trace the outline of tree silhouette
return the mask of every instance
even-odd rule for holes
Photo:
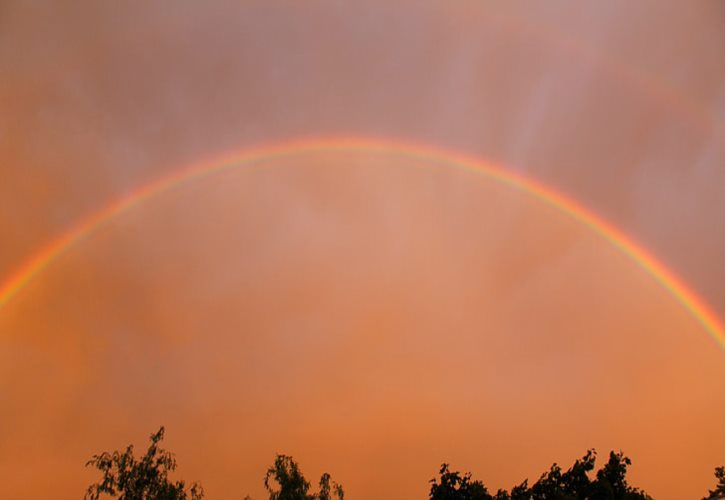
[[[449,464],[442,463],[438,477],[430,480],[429,500],[652,500],[645,492],[628,484],[626,476],[631,460],[621,452],[610,452],[608,461],[591,477],[596,461],[596,452],[592,449],[565,471],[555,462],[532,486],[527,479],[509,491],[501,489],[493,496],[481,480],[473,480],[470,472],[463,474],[449,469]],[[105,452],[95,456],[85,464],[102,472],[102,478],[87,488],[84,498],[88,500],[98,500],[103,494],[125,500],[201,500],[205,493],[197,482],[187,487],[184,481],[171,481],[168,474],[178,467],[174,455],[158,446],[163,439],[165,430],[163,426],[150,437],[151,442],[144,456],[136,460],[132,444],[123,451]],[[317,493],[310,493],[311,484],[303,475],[298,465],[291,456],[277,454],[274,462],[266,472],[263,482],[271,500],[344,500],[344,489],[325,472],[320,478]],[[725,467],[717,467],[714,472],[718,483],[703,500],[725,500]]]
[[[342,486],[332,481],[330,475],[325,472],[321,477],[319,483],[319,491],[316,495],[308,493],[311,484],[304,477],[297,464],[291,456],[277,454],[274,463],[267,471],[264,481],[265,487],[269,493],[269,500],[331,500],[335,497],[339,500],[344,500],[344,492]],[[276,483],[277,489],[273,484]]]
[[[133,445],[129,445],[123,453],[116,451],[112,453],[104,452],[88,461],[85,466],[93,466],[101,471],[103,475],[100,481],[89,486],[84,497],[90,500],[98,500],[103,493],[124,500],[199,500],[203,498],[203,488],[195,482],[187,491],[184,481],[173,482],[168,478],[169,473],[175,470],[177,465],[173,454],[159,447],[159,443],[164,437],[164,426],[150,436],[151,443],[145,455],[138,460],[134,457]]]
[[[629,486],[626,480],[626,475],[627,467],[631,465],[631,461],[628,457],[624,456],[622,452],[616,453],[611,451],[607,464],[597,472],[597,479],[592,485],[592,490],[593,494],[596,498],[620,500],[646,500],[651,498],[643,491]]]
[[[703,498],[703,500],[710,500],[725,499],[725,467],[720,466],[715,469],[715,475],[718,482],[714,490],[710,490],[708,496]]]
[[[543,474],[540,478],[530,489],[528,493],[533,500],[555,499],[567,499],[586,498],[591,491],[591,483],[588,474],[594,467],[596,456],[595,450],[588,450],[585,456],[575,461],[572,467],[565,472],[554,462],[549,471]],[[523,498],[527,498],[523,487],[518,495]]]
[[[492,498],[484,484],[480,481],[472,481],[470,472],[462,475],[458,472],[450,472],[448,468],[450,465],[443,463],[439,472],[441,480],[431,479],[430,500],[488,500]]]
[[[319,492],[317,495],[317,500],[332,500],[334,495],[340,500],[344,500],[344,491],[341,485],[331,480],[331,476],[327,473],[324,473],[321,477],[319,484]]]
[[[494,495],[490,495],[481,481],[472,481],[470,472],[462,476],[459,472],[450,472],[447,464],[443,464],[440,470],[440,480],[433,479],[429,497],[432,500],[577,500],[581,499],[596,500],[652,500],[649,496],[641,490],[629,486],[626,480],[627,466],[631,465],[631,460],[621,453],[611,452],[607,463],[597,472],[595,481],[590,479],[589,474],[594,468],[597,453],[593,450],[588,450],[585,456],[578,460],[565,472],[555,463],[529,488],[527,480],[512,488],[510,493],[506,490],[500,490]]]

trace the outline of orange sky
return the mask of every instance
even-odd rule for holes
[[[162,422],[181,465],[180,476],[202,481],[210,498],[263,497],[262,478],[276,451],[294,455],[312,479],[326,469],[347,488],[350,498],[421,499],[442,460],[475,473],[492,489],[535,478],[555,460],[567,466],[588,448],[622,449],[633,458],[632,481],[659,499],[697,497],[713,484],[712,468],[725,463],[725,365],[722,351],[678,302],[624,255],[564,214],[473,173],[380,155],[328,153],[267,162],[200,181],[124,214],[63,256],[0,311],[0,480],[11,498],[76,498],[94,476],[82,466],[92,453],[143,441]],[[722,318],[725,314],[725,131],[722,6],[717,3],[577,6],[564,2],[503,7],[486,3],[368,2],[364,6],[322,2],[225,2],[213,6],[88,3],[61,8],[51,2],[7,2],[0,9],[0,275],[5,276],[44,243],[114,198],[179,167],[231,149],[289,137],[349,133],[416,140],[495,160],[571,196],[638,239],[702,296]]]

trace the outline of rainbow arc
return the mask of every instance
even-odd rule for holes
[[[725,348],[725,329],[717,316],[697,294],[652,254],[625,233],[574,200],[535,180],[507,170],[499,165],[435,147],[400,141],[353,137],[332,137],[328,138],[293,140],[229,153],[186,167],[143,186],[112,202],[63,233],[32,255],[0,284],[0,310],[27,285],[63,254],[109,221],[157,196],[205,177],[258,162],[321,152],[377,153],[399,156],[423,162],[449,166],[476,172],[514,189],[519,190],[566,214],[593,231],[628,256],[670,293],[700,324],[703,328],[721,347]]]

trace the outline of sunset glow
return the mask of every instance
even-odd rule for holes
[[[363,152],[405,156],[423,162],[437,164],[452,168],[461,168],[485,175],[515,189],[519,189],[564,212],[587,226],[628,255],[664,287],[694,315],[715,341],[725,348],[725,332],[718,318],[685,284],[653,256],[619,230],[572,200],[533,180],[512,173],[504,168],[451,152],[411,143],[359,138],[333,138],[293,141],[232,153],[189,167],[183,168],[170,176],[155,181],[110,204],[76,225],[39,251],[0,286],[0,308],[57,257],[74,244],[87,237],[102,224],[153,197],[200,178],[222,172],[228,169],[252,166],[256,162],[321,152]]]
[[[629,457],[625,480],[657,500],[706,498],[725,474],[725,397],[725,11],[722,3],[643,0],[639,2],[374,0],[244,0],[129,2],[4,0],[0,10],[0,500],[74,500],[108,480],[104,451],[142,457],[151,438],[173,453],[179,467],[168,475],[148,472],[142,481],[200,483],[206,499],[268,499],[269,466],[298,464],[315,492],[326,472],[345,490],[344,500],[439,500],[436,478],[446,471],[469,472],[488,489],[478,500],[525,483],[528,497],[561,495],[598,500],[598,492],[628,492],[615,465],[599,478],[601,467]],[[587,456],[576,480],[547,481]]]

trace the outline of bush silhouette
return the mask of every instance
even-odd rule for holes
[[[591,480],[588,473],[594,469],[597,453],[593,450],[589,450],[584,457],[575,461],[571,468],[564,472],[556,463],[529,488],[527,479],[510,490],[500,490],[492,496],[481,481],[471,479],[471,473],[462,475],[458,472],[450,472],[447,464],[443,464],[439,473],[441,478],[431,480],[429,500],[577,500],[581,499],[598,500],[645,500],[652,499],[645,492],[629,486],[626,480],[627,467],[632,463],[623,453],[610,453],[608,462],[597,472],[596,479]]]
[[[342,486],[332,481],[328,472],[322,475],[319,482],[319,492],[315,494],[308,493],[310,485],[301,472],[297,463],[289,456],[277,454],[273,465],[267,471],[264,481],[265,487],[269,493],[269,500],[331,500],[335,497],[339,500],[344,500],[344,492]]]
[[[129,445],[124,452],[115,451],[112,453],[104,452],[88,461],[85,466],[93,466],[102,472],[102,479],[87,488],[85,499],[98,500],[102,493],[125,500],[143,500],[147,499],[160,500],[198,500],[203,498],[203,490],[199,484],[193,483],[187,491],[184,481],[171,481],[168,476],[170,472],[174,471],[177,465],[174,455],[158,446],[163,439],[165,430],[163,425],[158,431],[150,436],[151,443],[145,455],[137,460],[134,456],[133,445]]]
[[[645,492],[628,484],[626,476],[631,460],[621,452],[610,452],[607,462],[592,476],[596,460],[596,451],[591,449],[565,472],[556,462],[529,487],[528,479],[508,490],[501,489],[492,495],[481,480],[473,480],[471,472],[463,474],[449,469],[449,464],[441,464],[438,477],[430,480],[429,500],[652,500]],[[102,473],[102,479],[86,488],[85,499],[98,500],[103,494],[125,500],[201,500],[205,494],[199,483],[192,483],[189,487],[183,480],[173,481],[168,476],[177,466],[174,455],[160,447],[165,431],[163,426],[149,438],[151,442],[144,456],[135,459],[133,446],[129,445],[124,451],[105,452],[94,456],[85,465],[94,467]],[[341,485],[333,481],[328,473],[323,473],[319,481],[317,493],[310,493],[311,484],[303,475],[298,464],[290,455],[277,454],[273,463],[266,472],[263,482],[271,500],[344,500],[344,491]],[[725,467],[716,467],[715,472],[717,484],[703,500],[725,500]]]
[[[715,475],[718,482],[714,490],[710,490],[708,496],[703,498],[703,500],[712,500],[725,499],[725,467],[720,466],[715,469]]]

